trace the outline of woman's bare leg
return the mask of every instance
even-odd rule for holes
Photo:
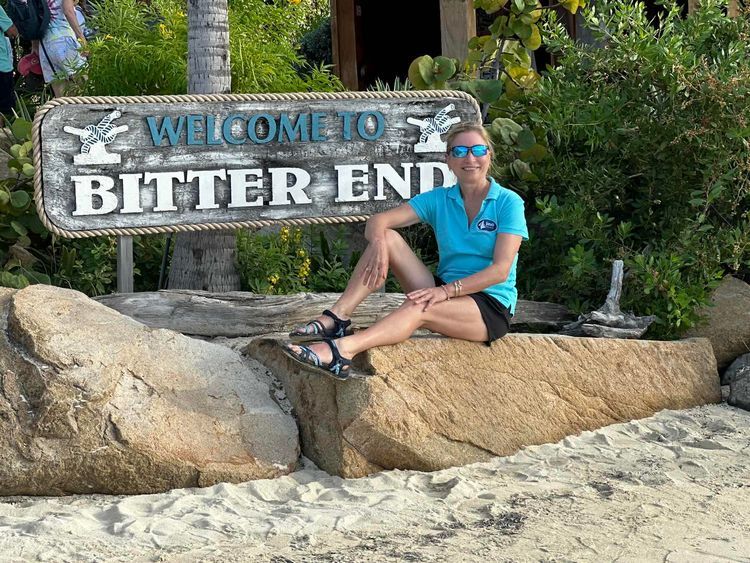
[[[384,232],[388,250],[389,268],[399,282],[405,293],[421,288],[434,286],[434,280],[432,274],[411,249],[401,235],[394,230],[389,229]],[[358,262],[345,290],[336,302],[330,309],[335,315],[344,320],[348,320],[358,305],[377,288],[372,288],[363,283],[363,271],[370,255],[374,251],[372,245],[368,245]],[[319,316],[318,320],[327,328],[332,328],[333,320],[326,316]]]
[[[424,306],[407,299],[400,307],[367,329],[336,340],[340,354],[345,358],[351,358],[361,352],[374,347],[399,343],[407,339],[419,328],[426,328],[442,335],[473,341],[486,341],[488,337],[487,329],[476,302],[470,297],[464,296],[435,304],[425,311]],[[307,346],[325,363],[329,363],[333,357],[329,346],[324,343],[318,343]]]

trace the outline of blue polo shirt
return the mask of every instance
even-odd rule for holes
[[[4,34],[13,24],[13,23],[4,10],[0,5],[0,31],[2,31],[0,38],[0,72],[11,72],[13,69],[13,60],[11,44],[8,38]]]
[[[440,187],[414,197],[409,202],[421,221],[431,225],[436,235],[439,254],[438,276],[447,283],[472,275],[491,265],[497,236],[502,233],[518,235],[528,241],[528,232],[524,215],[524,203],[521,197],[514,192],[500,186],[494,179],[490,178],[490,188],[478,214],[469,226],[462,196],[458,184],[451,187]],[[483,291],[499,301],[514,313],[517,299],[516,280],[516,268],[518,256],[516,255],[506,281],[489,287]]]

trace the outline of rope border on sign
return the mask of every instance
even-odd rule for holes
[[[41,127],[46,114],[55,107],[66,105],[97,104],[118,104],[137,103],[144,104],[194,102],[251,102],[351,100],[362,99],[415,99],[447,97],[462,98],[474,106],[478,117],[482,114],[476,99],[465,92],[454,90],[394,91],[256,94],[203,94],[159,96],[107,96],[56,98],[43,105],[36,113],[32,126],[33,161],[35,169],[34,180],[34,198],[38,215],[45,227],[56,235],[68,238],[82,238],[94,236],[125,236],[213,230],[229,230],[245,228],[257,228],[275,225],[298,226],[317,224],[330,224],[350,223],[366,221],[370,215],[335,216],[269,220],[256,220],[220,223],[201,223],[185,225],[115,228],[74,231],[59,228],[48,218],[44,209],[44,201],[42,177]]]

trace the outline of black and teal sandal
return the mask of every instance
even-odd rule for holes
[[[351,371],[352,361],[342,357],[335,342],[331,338],[326,338],[322,340],[330,347],[333,356],[331,362],[324,364],[316,353],[308,347],[303,345],[299,345],[300,351],[298,352],[294,351],[289,344],[282,345],[282,349],[284,353],[297,363],[307,368],[317,372],[323,373],[340,381],[344,381],[349,379]]]
[[[351,319],[347,320],[343,320],[330,311],[326,309],[321,314],[331,318],[334,322],[334,326],[328,330],[320,321],[316,320],[310,321],[301,327],[295,329],[289,333],[289,337],[294,343],[304,342],[319,341],[325,338],[340,338],[352,334]]]

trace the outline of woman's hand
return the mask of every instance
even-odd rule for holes
[[[449,295],[444,286],[440,286],[436,287],[433,287],[418,289],[407,294],[407,298],[418,304],[424,304],[423,311],[425,311],[433,305],[445,301],[449,300]]]
[[[380,238],[370,243],[372,252],[369,255],[360,274],[362,283],[371,289],[375,289],[384,283],[388,273],[388,267],[389,261],[388,248],[384,238]]]

